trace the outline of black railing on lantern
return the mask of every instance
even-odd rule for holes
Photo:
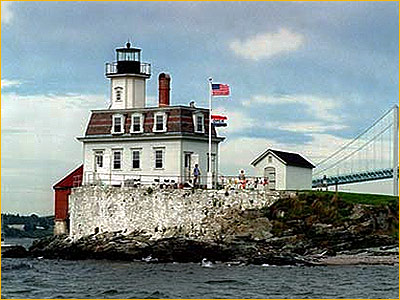
[[[164,188],[207,188],[207,179],[208,179],[206,175],[202,175],[195,179],[193,175],[182,176],[178,175],[136,175],[124,173],[101,173],[88,171],[84,173],[83,185],[97,185],[104,186],[127,187],[141,187],[152,186]],[[236,189],[256,189],[275,190],[275,183],[261,177],[246,176],[244,180],[236,176],[213,175],[213,187],[217,189],[227,189],[231,190]]]
[[[128,61],[130,62],[109,62],[105,64],[105,74],[107,75],[124,74],[129,74],[129,73],[142,75],[149,76],[151,75],[151,65],[148,63],[143,63],[132,61],[133,62]],[[130,65],[125,65],[128,64]]]

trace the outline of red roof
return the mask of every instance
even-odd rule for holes
[[[83,172],[83,165],[82,165],[77,168],[67,175],[53,186],[53,189],[60,189],[71,188],[79,186],[81,186],[82,182]]]
[[[183,106],[167,106],[169,107],[155,108],[129,109],[121,110],[92,111],[91,117],[87,126],[85,136],[102,136],[107,135],[112,136],[111,132],[112,124],[112,116],[115,114],[123,114],[125,117],[125,133],[129,133],[131,122],[131,117],[132,113],[142,113],[144,117],[144,131],[142,135],[153,133],[154,113],[161,112],[165,112],[167,115],[167,131],[164,133],[157,133],[157,137],[166,133],[187,134],[191,134],[195,136],[208,136],[209,112],[207,109],[187,107]],[[202,112],[204,116],[204,133],[198,133],[194,131],[193,117],[193,113]],[[140,137],[141,134],[134,133],[134,135],[126,134],[123,136],[131,136]],[[212,128],[212,136],[216,136],[215,128]]]

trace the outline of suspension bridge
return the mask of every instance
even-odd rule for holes
[[[313,188],[342,185],[346,184],[387,179],[393,178],[393,195],[398,195],[399,157],[398,158],[399,116],[399,107],[395,105],[369,127],[348,143],[317,164],[314,170],[312,184]]]

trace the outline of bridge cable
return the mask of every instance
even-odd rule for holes
[[[352,156],[354,153],[359,152],[358,155],[361,155],[361,150],[363,150],[363,149],[377,138],[381,136],[388,128],[392,127],[392,124],[391,124],[387,126],[381,131],[366,143],[352,152],[348,155],[341,159],[337,161],[333,164],[326,168],[316,173],[315,175],[317,175],[325,171],[334,167],[340,163],[341,162]],[[362,168],[361,160],[362,162],[362,157],[360,157],[360,162]]]
[[[327,158],[316,164],[316,166],[318,166],[322,164],[334,156],[338,153],[342,151],[346,148],[352,144],[357,140],[363,135],[366,133],[378,123],[393,111],[395,106],[394,106],[382,116],[366,129],[357,136],[352,141],[345,145],[340,148]]]

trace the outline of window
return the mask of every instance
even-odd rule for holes
[[[268,156],[268,163],[272,163],[272,156],[270,156],[272,155]]]
[[[203,116],[201,115],[197,115],[196,120],[197,118],[197,130],[198,132],[202,132],[204,131],[203,124]]]
[[[96,168],[99,167],[97,168],[102,168],[103,166],[103,151],[95,151],[95,162]]]
[[[132,120],[132,128],[134,132],[136,132],[140,131],[141,127],[140,124],[141,126],[140,117],[138,116],[134,116]]]
[[[185,153],[184,160],[184,164],[185,168],[190,168],[191,166],[191,153]]]
[[[138,133],[143,132],[143,115],[141,114],[132,114],[131,119],[131,133]]]
[[[118,117],[114,119],[114,132],[121,132],[122,130],[122,118]]]
[[[196,113],[193,115],[194,127],[194,131],[198,133],[204,133],[204,115],[201,113]]]
[[[166,120],[167,118],[165,113],[156,113],[154,116],[154,124],[153,131],[156,132],[165,132],[166,130]]]
[[[116,150],[114,151],[113,152],[113,169],[115,170],[119,170],[121,169],[122,157],[122,151],[120,150]]]
[[[160,169],[163,168],[163,150],[159,149],[160,150],[155,150],[155,167],[156,169]]]
[[[133,150],[132,153],[132,168],[135,169],[139,169],[140,167],[140,150]]]
[[[115,101],[117,102],[121,102],[122,100],[122,92],[123,88],[121,87],[116,87],[114,88],[115,94]]]
[[[113,118],[112,134],[119,134],[124,133],[124,119],[123,115],[114,115]]]
[[[164,119],[162,115],[157,115],[156,118],[156,129],[157,131],[161,131],[163,130],[164,120]]]

